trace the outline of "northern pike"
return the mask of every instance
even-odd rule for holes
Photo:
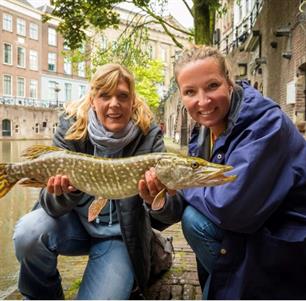
[[[138,181],[144,177],[144,172],[151,167],[155,167],[157,178],[169,189],[174,190],[193,187],[212,186],[223,184],[234,181],[237,176],[233,175],[226,176],[224,173],[231,170],[231,166],[212,163],[201,158],[184,156],[172,153],[154,153],[123,158],[103,158],[71,151],[53,146],[35,145],[26,149],[22,155],[28,160],[15,163],[0,163],[0,198],[6,195],[16,183],[30,187],[45,187],[50,177],[57,175],[66,175],[73,186],[79,190],[95,197],[89,208],[88,215],[88,221],[94,220],[105,205],[108,199],[120,199],[130,197],[138,194]],[[152,208],[156,210],[163,207],[166,188],[153,199]]]

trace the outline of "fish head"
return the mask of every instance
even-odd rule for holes
[[[234,181],[237,177],[234,175],[225,175],[224,173],[233,169],[233,167],[228,165],[223,165],[209,162],[201,158],[178,155],[169,153],[160,159],[155,167],[157,177],[167,188],[175,190],[194,187],[213,186],[219,185]]]

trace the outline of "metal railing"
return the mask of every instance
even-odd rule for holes
[[[14,97],[8,96],[0,96],[0,104],[22,106],[40,108],[52,108],[63,107],[63,103],[56,100],[45,100],[29,98]]]
[[[244,43],[251,32],[256,22],[259,13],[262,8],[264,0],[257,0],[249,14],[235,27],[228,32],[222,40],[217,43],[217,45],[221,52],[227,54],[229,53],[240,45]]]

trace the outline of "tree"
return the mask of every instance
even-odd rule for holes
[[[193,31],[189,30],[185,30],[174,25],[167,21],[164,17],[160,15],[168,0],[132,0],[128,1],[114,0],[51,0],[51,3],[54,8],[52,15],[61,18],[58,30],[63,36],[68,46],[72,49],[76,49],[81,46],[82,41],[86,40],[86,31],[93,27],[97,30],[102,30],[111,26],[117,27],[119,23],[119,17],[114,9],[116,5],[122,2],[131,2],[151,19],[144,18],[146,23],[159,23],[165,31],[172,39],[178,47],[183,48],[183,45],[177,40],[173,31],[183,32],[191,37],[196,44],[212,44],[212,35],[214,27],[214,19],[215,13],[221,7],[218,0],[192,0],[192,8],[188,5],[187,0],[177,0],[183,1],[189,12],[194,18],[194,27]],[[44,18],[46,21],[49,17],[46,14]]]

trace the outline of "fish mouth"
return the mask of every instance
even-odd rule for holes
[[[219,185],[227,183],[234,181],[237,177],[236,175],[225,175],[224,173],[232,170],[233,168],[232,166],[228,165],[222,165],[211,163],[210,163],[206,166],[204,171],[199,170],[199,172],[197,172],[198,180],[199,185],[208,186],[212,186]]]

